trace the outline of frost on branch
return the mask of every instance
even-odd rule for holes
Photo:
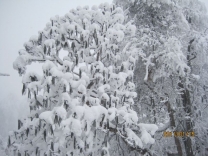
[[[40,31],[37,37],[31,37],[29,41],[24,44],[26,50],[21,50],[18,57],[14,63],[14,69],[18,70],[20,75],[24,74],[23,79],[23,87],[22,94],[28,94],[30,109],[30,114],[26,120],[19,120],[19,130],[12,132],[9,138],[8,148],[11,153],[16,153],[15,155],[67,155],[110,155],[111,151],[111,142],[117,142],[116,138],[111,140],[110,134],[121,138],[126,145],[136,150],[142,150],[143,144],[151,144],[155,142],[152,137],[157,129],[157,125],[140,124],[136,113],[133,109],[134,99],[137,95],[133,81],[133,73],[135,66],[136,58],[136,54],[135,50],[127,51],[131,44],[127,44],[123,50],[123,44],[130,41],[136,30],[135,26],[130,23],[124,24],[124,14],[121,8],[105,3],[98,6],[93,6],[91,11],[88,6],[81,8],[73,9],[63,17],[56,16],[52,18],[43,31]],[[26,66],[35,61],[44,62],[42,67],[43,71],[42,77],[35,73],[26,73]],[[59,52],[62,49],[69,53],[62,59],[59,58]]]

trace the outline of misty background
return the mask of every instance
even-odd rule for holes
[[[66,14],[69,10],[78,6],[82,6],[89,5],[87,6],[99,5],[100,3],[107,2],[111,4],[112,0],[50,0],[0,0],[0,73],[6,73],[11,75],[9,76],[0,76],[0,136],[4,140],[6,140],[9,131],[17,129],[17,120],[20,118],[24,118],[29,112],[29,107],[27,103],[27,96],[21,96],[22,84],[22,77],[20,77],[17,71],[13,69],[13,63],[18,55],[18,51],[24,48],[23,44],[28,41],[31,36],[38,34],[38,31],[43,29],[50,18],[56,15],[62,16]],[[33,63],[29,68],[28,66],[27,71],[34,71],[41,74],[42,72],[42,65],[38,63]],[[205,4],[208,9],[208,0],[202,0]]]

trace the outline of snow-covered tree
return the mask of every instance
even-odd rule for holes
[[[40,31],[38,36],[31,37],[29,41],[24,44],[25,50],[20,50],[18,58],[14,62],[13,66],[23,77],[22,81],[23,85],[22,94],[27,94],[30,111],[30,115],[23,120],[18,120],[18,130],[11,132],[8,138],[8,146],[7,150],[10,155],[44,156],[61,155],[65,156],[92,155],[107,155],[148,154],[148,150],[145,149],[146,144],[153,144],[155,140],[153,136],[158,128],[155,124],[145,124],[140,122],[136,112],[133,110],[134,100],[137,96],[133,81],[135,65],[137,57],[136,47],[133,45],[136,28],[131,21],[124,25],[125,14],[121,8],[105,3],[98,6],[94,6],[90,10],[88,6],[73,9],[63,17],[55,16],[47,24],[43,31]],[[26,66],[36,61],[43,62],[43,76],[33,72],[26,72]],[[62,59],[59,56],[60,51],[66,51],[67,55]]]
[[[206,113],[206,90],[207,82],[205,82],[206,78],[206,64],[207,53],[205,52],[207,48],[206,32],[208,21],[205,7],[199,0],[184,0],[180,1],[176,0],[114,0],[116,4],[127,10],[125,12],[128,16],[128,20],[134,20],[137,27],[137,40],[139,59],[136,66],[135,75],[136,88],[138,95],[138,102],[137,106],[139,106],[138,112],[145,115],[141,118],[144,122],[148,121],[154,123],[164,125],[158,131],[158,136],[155,136],[156,142],[152,147],[153,153],[157,155],[166,155],[170,154],[187,155],[204,155],[204,150],[206,147],[205,143],[208,137],[205,133],[205,127],[203,123],[207,123],[206,118],[198,117]],[[195,137],[171,138],[163,138],[161,135],[164,130],[173,131],[195,131]],[[202,103],[199,99],[204,99]],[[197,145],[198,140],[200,145]]]

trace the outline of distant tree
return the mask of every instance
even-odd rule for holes
[[[9,74],[1,73],[0,72],[0,76],[11,76]]]

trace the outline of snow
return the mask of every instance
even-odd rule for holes
[[[53,39],[48,39],[44,41],[44,45],[46,45],[46,46],[51,48],[55,46],[55,40]]]
[[[46,60],[47,61],[43,64],[42,68],[44,72],[45,71],[48,70],[48,72],[51,68],[55,67],[55,65],[52,61]]]
[[[67,82],[71,82],[69,81],[73,79],[73,74],[69,73],[64,73],[63,76],[63,80],[64,78]]]
[[[77,90],[79,90],[77,91],[83,93],[81,94],[86,94],[86,87],[82,84],[80,84]]]
[[[22,83],[28,83],[32,82],[32,77],[33,77],[35,81],[39,81],[41,77],[39,77],[41,76],[34,72],[29,72],[25,74],[22,79]]]
[[[131,111],[131,109],[129,113],[125,113],[124,117],[122,118],[127,122],[125,123],[131,125],[138,122],[138,118],[136,112],[135,111]]]
[[[53,109],[53,113],[54,113],[60,117],[62,118],[60,119],[65,119],[67,114],[66,110],[61,106],[62,107],[54,107]]]
[[[34,35],[35,36],[31,36],[29,40],[31,42],[37,42],[38,40],[38,36]]]
[[[106,100],[107,101],[109,101],[109,97],[107,93],[103,93],[101,97],[102,98]]]
[[[158,126],[154,124],[147,124],[141,123],[137,125],[139,126],[139,127],[146,130],[146,131],[150,132],[151,135],[154,135],[157,130],[158,130]]]
[[[199,75],[191,74],[193,78],[197,80],[197,82],[200,78],[200,76]]]
[[[92,6],[92,10],[96,10],[94,11],[98,10],[98,6],[94,5]]]
[[[39,118],[43,120],[52,125],[54,120],[54,116],[53,111],[44,111],[46,112],[42,112],[39,116]]]
[[[108,84],[104,84],[106,85],[102,85],[98,88],[98,92],[102,93],[100,94],[107,92],[105,91],[110,90],[110,85]]]
[[[135,142],[135,144],[141,148],[143,147],[143,145],[142,141],[131,129],[127,128],[126,130],[128,138],[126,139],[131,141],[134,140]]]
[[[87,77],[87,74],[83,72],[81,78],[83,80],[87,83],[85,84],[89,84],[90,83],[90,79],[88,75]]]
[[[86,81],[82,79],[81,79],[77,81],[73,80],[68,81],[70,82],[70,85],[73,89],[77,89],[81,83],[82,84],[85,86],[86,86]]]
[[[146,144],[154,144],[155,142],[155,141],[147,131],[143,128],[141,128],[141,136],[142,134],[141,138],[142,142],[144,142]]]
[[[63,77],[63,72],[62,72],[55,67],[54,67],[50,69],[50,71],[53,77]]]
[[[80,119],[84,116],[85,108],[84,106],[76,106],[73,110],[73,114],[76,113],[76,117],[74,118]],[[73,103],[72,102],[72,104],[73,104]]]
[[[25,66],[29,63],[28,56],[26,55],[21,55],[17,57],[13,64],[13,68],[16,70],[22,69],[21,70],[21,74],[23,74],[25,72],[26,68]]]
[[[82,132],[82,128],[81,130],[82,126],[80,120],[73,118],[71,120],[71,127],[70,125],[71,129],[71,133],[72,132],[76,135],[74,136],[79,136],[77,137],[81,136]]]
[[[115,119],[117,113],[117,109],[114,107],[112,107],[108,109],[108,117],[109,121],[111,121]]]

